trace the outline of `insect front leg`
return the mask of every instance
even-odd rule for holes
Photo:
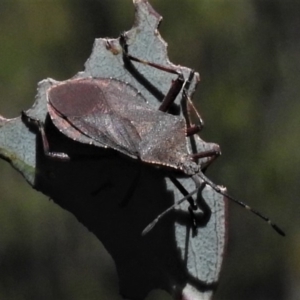
[[[208,167],[218,158],[221,154],[220,148],[217,146],[213,148],[215,149],[209,149],[211,150],[204,151],[197,153],[191,154],[192,159],[196,162],[199,160],[197,159],[206,158],[207,158],[207,160],[204,165],[205,166],[201,166],[202,172],[205,172]]]
[[[43,149],[45,156],[55,160],[65,161],[69,161],[70,160],[70,156],[69,158],[68,154],[61,152],[54,152],[50,151],[50,149],[48,139],[45,132],[44,124],[39,120],[31,117],[24,111],[22,111],[21,114],[22,120],[25,120],[23,121],[28,122],[38,127],[38,129],[41,135],[42,139]]]

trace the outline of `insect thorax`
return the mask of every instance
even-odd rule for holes
[[[196,162],[192,161],[190,156],[185,156],[187,157],[183,157],[180,167],[185,174],[190,175],[194,175],[198,173],[200,169],[199,165]]]

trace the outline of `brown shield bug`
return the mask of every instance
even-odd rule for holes
[[[185,196],[180,202],[186,199],[190,201],[192,209],[196,209],[191,196],[199,190],[196,202],[201,209],[201,190],[206,183],[219,193],[248,209],[270,224],[279,234],[284,235],[283,231],[268,218],[262,215],[245,204],[232,198],[220,187],[212,182],[204,175],[200,165],[196,163],[196,158],[210,157],[212,161],[219,153],[219,149],[195,154],[189,154],[186,142],[186,136],[193,135],[201,129],[202,122],[199,115],[200,126],[191,126],[185,117],[172,115],[167,112],[177,96],[182,91],[182,98],[186,101],[190,101],[187,95],[189,83],[193,76],[192,71],[188,80],[184,79],[180,71],[172,69],[153,63],[143,61],[127,54],[127,48],[123,35],[120,40],[123,45],[125,59],[132,60],[178,75],[177,79],[173,82],[169,91],[163,100],[159,110],[154,109],[138,91],[130,85],[113,78],[81,78],[68,80],[53,86],[47,92],[47,109],[53,123],[64,135],[76,141],[104,148],[111,148],[141,162],[177,171],[191,178],[195,183],[196,189],[189,194],[185,191]],[[56,159],[69,160],[68,154],[63,153],[50,152],[48,143],[43,124],[38,120],[33,120],[38,124],[42,137],[45,155]],[[147,233],[158,221],[164,214],[174,207],[172,207],[157,217],[142,233]]]

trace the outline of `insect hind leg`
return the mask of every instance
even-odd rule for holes
[[[41,135],[43,147],[44,154],[48,157],[55,160],[65,161],[69,161],[70,157],[66,153],[60,152],[54,152],[50,151],[50,149],[48,139],[45,132],[44,124],[38,119],[34,118],[30,116],[24,111],[21,112],[21,117],[23,121],[28,122],[33,125],[37,127]]]
[[[182,94],[181,105],[186,122],[187,126],[187,137],[197,133],[203,129],[204,123],[199,113],[188,95],[188,91],[190,87],[192,81],[195,75],[195,71],[191,69],[189,76],[187,80],[185,80],[182,71],[178,68],[174,68],[165,66],[155,63],[143,60],[139,58],[133,56],[128,53],[128,46],[126,40],[126,33],[122,33],[120,37],[120,44],[123,50],[123,56],[124,62],[128,69],[132,70],[135,66],[129,65],[129,61],[133,61],[156,68],[157,69],[173,74],[178,75],[178,77],[172,82],[171,86],[166,95],[162,97],[162,102],[159,108],[160,111],[167,112],[176,99],[182,89]],[[196,115],[198,120],[198,124],[194,125],[190,125],[189,115],[188,111],[187,106],[191,107]]]

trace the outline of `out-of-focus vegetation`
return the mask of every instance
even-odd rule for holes
[[[214,299],[234,299],[295,300],[300,298],[300,203],[299,199],[300,131],[300,2],[296,0],[283,1],[279,0],[151,0],[152,6],[165,17],[160,31],[169,45],[169,54],[171,61],[200,71],[202,79],[194,100],[206,123],[202,136],[207,140],[219,143],[224,154],[210,169],[208,174],[216,182],[227,186],[231,194],[266,213],[284,228],[288,235],[284,240],[257,218],[230,203],[228,249],[219,288]],[[31,188],[18,173],[5,162],[0,160],[1,177],[0,182],[0,299],[11,300],[121,299],[117,294],[117,279],[111,259],[102,250],[100,243],[68,213]],[[134,11],[131,0],[55,0],[51,1],[13,0],[0,2],[0,113],[7,117],[17,116],[21,110],[29,108],[34,100],[37,82],[47,77],[63,80],[69,78],[82,69],[85,61],[90,54],[95,37],[117,37],[119,33],[130,28],[133,22]],[[150,299],[159,299],[155,292]],[[161,295],[162,299],[170,298]]]

